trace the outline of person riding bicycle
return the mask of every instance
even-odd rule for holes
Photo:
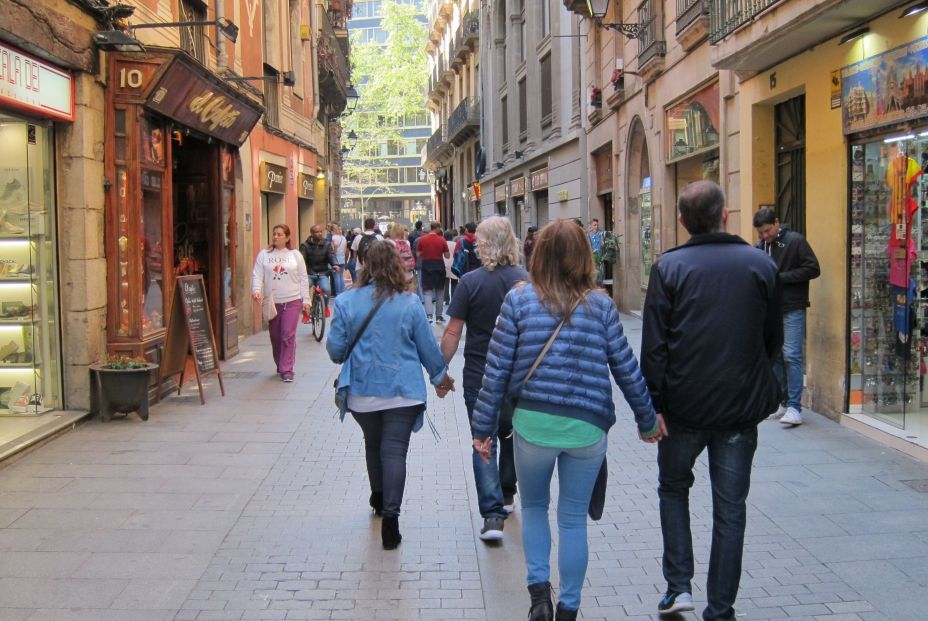
[[[331,271],[339,272],[340,268],[336,261],[332,244],[326,237],[324,228],[320,225],[313,225],[310,230],[310,234],[304,242],[300,244],[300,251],[306,264],[311,289],[318,284],[325,295],[325,303],[328,304],[328,299],[331,295],[331,291],[329,275]]]

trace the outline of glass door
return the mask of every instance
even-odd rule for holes
[[[851,146],[850,313],[850,411],[864,413],[900,429],[908,429],[913,422],[911,416],[928,410],[928,384],[925,380],[928,364],[928,177],[923,173],[928,164],[928,132],[895,136]]]
[[[0,114],[0,416],[38,416],[61,405],[59,328],[58,315],[52,127],[48,125]]]

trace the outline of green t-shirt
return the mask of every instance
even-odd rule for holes
[[[605,432],[597,426],[582,420],[538,411],[516,408],[514,412],[513,427],[520,436],[533,444],[546,447],[561,448],[579,448],[589,446],[601,440]]]

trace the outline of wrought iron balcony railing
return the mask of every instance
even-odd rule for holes
[[[450,116],[448,122],[448,140],[453,141],[461,136],[468,129],[479,129],[480,119],[480,100],[476,97],[462,99]]]
[[[781,1],[782,0],[708,0],[710,4],[710,42],[714,44],[720,41],[743,25],[749,22],[762,12]]]

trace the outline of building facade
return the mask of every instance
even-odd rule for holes
[[[582,125],[583,105],[581,101],[581,46],[580,17],[568,11],[562,3],[551,0],[495,0],[482,3],[480,10],[479,78],[482,126],[481,133],[482,154],[477,163],[483,171],[480,181],[479,217],[497,214],[509,217],[519,237],[523,238],[529,225],[541,226],[557,218],[586,218],[588,183],[585,173],[585,133]]]
[[[928,395],[925,377],[927,348],[922,291],[926,281],[922,211],[928,214],[922,171],[928,163],[928,121],[922,104],[928,61],[922,57],[928,18],[917,3],[886,0],[863,2],[776,0],[749,3],[718,0],[648,0],[634,5],[612,3],[602,20],[590,19],[587,2],[564,0],[564,6],[580,17],[587,35],[583,66],[589,213],[620,233],[620,258],[614,269],[616,301],[623,310],[637,312],[643,304],[650,267],[664,250],[686,241],[686,234],[678,224],[674,207],[679,190],[694,179],[718,180],[726,193],[730,215],[727,229],[756,242],[751,216],[760,206],[774,206],[782,222],[806,236],[821,262],[822,277],[812,282],[806,341],[806,406],[913,453],[928,448]],[[603,23],[635,25],[626,37]]]
[[[304,221],[325,222],[338,197],[326,179],[336,178],[337,120],[345,107],[348,79],[346,20],[351,1],[273,0],[258,4],[236,0],[146,0],[130,4],[44,1],[32,4],[16,0],[0,16],[0,324],[0,455],[7,438],[5,415],[17,418],[9,427],[35,439],[68,410],[92,410],[94,395],[90,366],[110,354],[125,354],[159,363],[165,347],[166,324],[178,275],[202,274],[219,356],[225,360],[237,354],[239,337],[261,327],[250,297],[252,261],[274,223],[288,223],[296,235]],[[152,373],[151,395],[164,390]],[[341,63],[328,51],[333,44],[342,52]]]
[[[434,0],[428,5],[429,38],[426,48],[430,58],[430,73],[427,99],[433,131],[424,150],[423,167],[431,173],[438,219],[449,228],[456,228],[470,221],[479,220],[479,188],[477,163],[481,156],[480,130],[481,124],[481,109],[479,68],[480,9],[476,0],[460,2],[446,2]]]

